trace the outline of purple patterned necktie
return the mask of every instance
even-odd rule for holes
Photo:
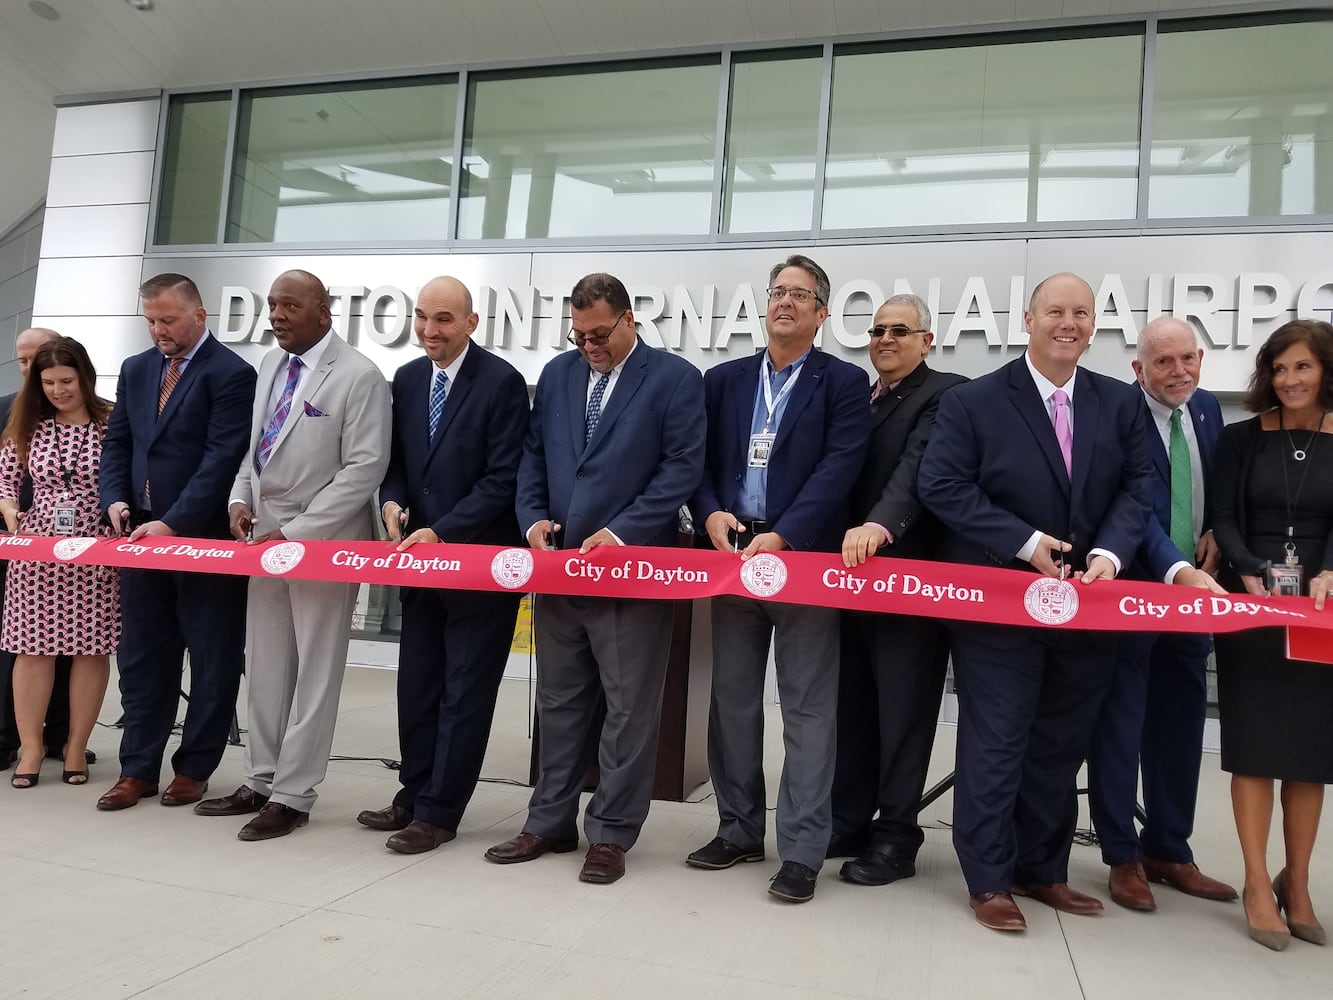
[[[1061,450],[1067,474],[1072,478],[1072,429],[1069,417],[1069,396],[1062,390],[1057,389],[1051,397],[1054,404],[1054,427],[1057,440]]]
[[[290,411],[296,387],[299,381],[302,363],[298,356],[292,356],[289,362],[287,379],[275,410],[266,427],[256,452],[256,467],[261,473],[269,458],[277,438]]]

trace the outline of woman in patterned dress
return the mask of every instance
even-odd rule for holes
[[[18,789],[36,786],[43,757],[42,731],[57,655],[71,655],[69,738],[64,750],[64,782],[79,785],[88,781],[84,752],[103,700],[109,676],[109,654],[114,651],[120,634],[119,576],[112,568],[13,560],[5,589],[0,647],[17,654],[13,672],[14,708],[22,746],[10,785]],[[102,437],[112,405],[95,395],[95,372],[84,347],[72,338],[58,337],[43,345],[35,355],[0,441],[0,515],[11,533],[89,537],[99,534],[98,474]],[[34,496],[29,511],[19,511],[19,489],[24,474],[31,478]]]

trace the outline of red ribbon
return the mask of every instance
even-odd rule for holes
[[[583,556],[572,550],[548,551],[461,544],[419,544],[402,553],[387,541],[282,541],[253,546],[233,541],[147,536],[139,540],[0,536],[0,558],[93,565],[435,588],[629,598],[688,599],[733,595],[828,607],[986,623],[1108,631],[1229,632],[1263,626],[1287,627],[1294,656],[1333,663],[1333,607],[1317,613],[1310,598],[1257,598],[1245,595],[1218,596],[1198,589],[1130,581],[1102,581],[1089,585],[989,567],[877,557],[850,571],[836,554],[799,552],[761,553],[743,563],[736,555],[703,549],[602,546]]]

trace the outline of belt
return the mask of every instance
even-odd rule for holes
[[[745,528],[745,532],[752,537],[757,534],[767,532],[771,529],[768,521],[764,520],[746,520],[738,519],[740,524]]]

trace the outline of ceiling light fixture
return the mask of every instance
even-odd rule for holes
[[[124,0],[128,5],[137,10],[144,12],[151,11],[154,7],[154,0]]]
[[[60,20],[61,15],[54,7],[42,0],[29,0],[28,6],[32,13],[42,19],[50,22],[54,22]]]

